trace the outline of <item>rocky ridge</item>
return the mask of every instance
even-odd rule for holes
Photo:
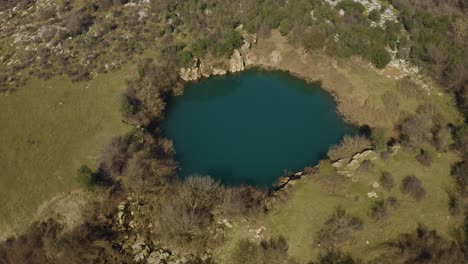
[[[193,67],[185,68],[180,68],[179,71],[180,78],[185,81],[194,81],[199,79],[203,77],[208,77],[214,75],[224,75],[228,73],[233,73],[240,72],[246,70],[247,62],[245,58],[249,56],[250,52],[249,51],[250,47],[256,43],[257,39],[256,34],[244,34],[244,43],[240,49],[235,49],[230,57],[228,61],[225,61],[214,63],[202,61],[201,59],[195,59]]]

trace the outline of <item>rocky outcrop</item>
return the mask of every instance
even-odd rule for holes
[[[179,75],[182,80],[187,81],[192,81],[197,80],[203,77],[208,77],[214,75],[224,75],[230,72],[232,73],[244,71],[248,64],[246,60],[249,57],[251,62],[251,56],[249,50],[256,42],[257,38],[255,34],[244,34],[244,43],[239,49],[235,49],[232,54],[228,61],[216,61],[212,63],[205,61],[197,60],[197,64],[190,68],[181,68],[179,71]],[[275,60],[277,61],[277,56],[276,55]],[[251,66],[255,63],[250,63]]]
[[[212,75],[223,75],[227,74],[227,70],[219,68],[213,68],[212,71]]]
[[[232,56],[231,57],[229,65],[229,72],[233,72],[231,73],[243,71],[245,68],[243,57],[242,57],[240,52],[238,51],[240,50],[235,49]]]
[[[285,188],[289,185],[293,183],[292,182],[302,178],[305,175],[303,171],[299,171],[301,172],[291,173],[286,175],[279,178],[277,183],[273,185],[273,192],[276,192],[281,190]]]
[[[179,70],[179,74],[182,80],[187,81],[193,81],[201,78],[202,76],[201,72],[200,67],[196,66],[195,67],[189,68],[182,68]]]
[[[367,159],[373,160],[377,158],[377,155],[374,150],[364,150],[363,152],[357,153],[353,156],[350,162],[345,165],[344,165],[342,160],[333,163],[333,166],[338,169],[338,173],[345,176],[350,177],[352,177],[363,161]]]

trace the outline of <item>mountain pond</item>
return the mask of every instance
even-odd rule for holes
[[[294,172],[302,169],[306,166],[313,166],[326,156],[329,146],[339,143],[344,135],[353,133],[353,127],[345,122],[337,112],[336,105],[332,97],[317,85],[308,83],[285,72],[274,71],[249,70],[242,73],[206,78],[196,82],[187,83],[183,95],[174,97],[169,100],[165,119],[162,126],[166,136],[172,140],[176,151],[176,158],[180,164],[179,176],[184,177],[191,175],[208,175],[227,185],[251,184],[263,188],[270,188],[280,176],[288,172]]]

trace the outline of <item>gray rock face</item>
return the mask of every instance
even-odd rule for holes
[[[244,43],[240,49],[235,49],[233,53],[228,62],[226,61],[212,63],[205,61],[197,60],[197,63],[193,67],[185,68],[179,68],[179,74],[180,78],[185,81],[192,81],[197,80],[203,77],[208,77],[212,75],[224,75],[230,72],[239,72],[245,70],[246,65],[252,65],[254,64],[250,54],[249,50],[253,44],[257,43],[257,36],[254,34],[244,34]],[[278,54],[275,54],[274,58],[271,58],[276,62],[281,59]]]

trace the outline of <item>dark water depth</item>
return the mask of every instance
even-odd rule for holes
[[[329,147],[340,141],[344,134],[352,132],[352,127],[345,123],[336,112],[336,106],[332,98],[321,89],[283,72],[268,72],[252,70],[240,74],[204,79],[199,82],[188,84],[183,95],[170,100],[163,128],[167,137],[173,140],[176,151],[176,157],[181,166],[180,176],[184,177],[193,174],[209,175],[226,184],[252,184],[262,187],[269,187],[286,171],[295,171],[318,163],[320,159],[324,158]]]

